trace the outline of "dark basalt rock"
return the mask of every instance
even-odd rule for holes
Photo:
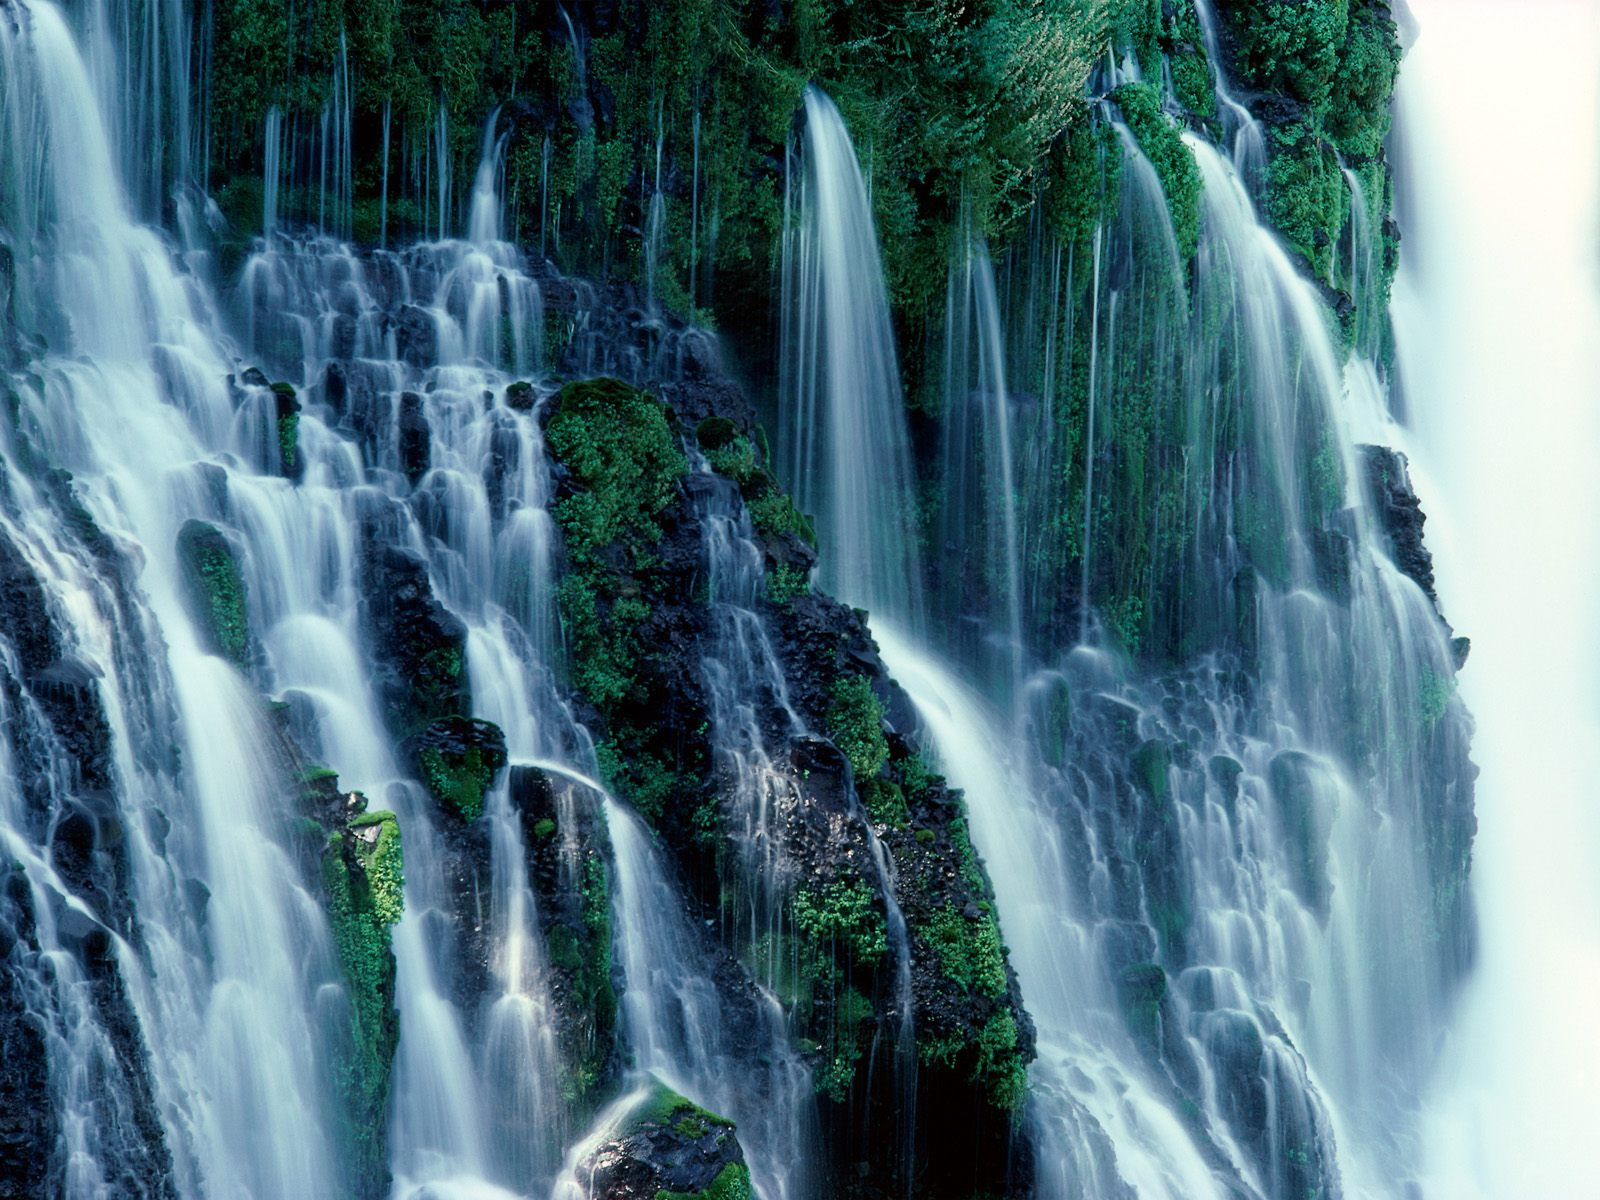
[[[376,679],[388,725],[399,741],[413,737],[434,721],[471,711],[464,664],[466,627],[435,598],[425,560],[401,544],[406,525],[404,512],[376,493],[366,493],[361,514],[363,595],[361,612],[375,643]]]
[[[42,969],[35,939],[30,889],[19,865],[0,863],[0,1200],[27,1200],[60,1192],[62,1164],[55,1153],[57,1117],[50,1093],[44,1021],[34,1007],[41,997],[30,995],[25,981]]]
[[[430,467],[431,433],[421,396],[409,391],[401,394],[398,427],[401,472],[414,487]]]
[[[1404,455],[1390,448],[1376,445],[1362,445],[1357,448],[1363,460],[1369,497],[1387,539],[1391,556],[1402,572],[1415,581],[1431,601],[1437,602],[1432,557],[1424,542],[1423,531],[1426,518],[1411,484]]]

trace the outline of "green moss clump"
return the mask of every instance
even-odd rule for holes
[[[769,538],[779,538],[787,535],[796,537],[814,548],[817,544],[814,523],[795,506],[790,496],[774,485],[747,504],[753,525],[758,532]]]
[[[750,1200],[753,1194],[748,1167],[741,1163],[727,1164],[707,1188],[699,1192],[687,1193],[661,1190],[656,1193],[655,1200]]]
[[[736,1124],[729,1119],[704,1108],[656,1080],[651,1094],[632,1112],[627,1129],[634,1131],[651,1126],[678,1127],[686,1122],[691,1122],[702,1131],[692,1136],[703,1136],[705,1131],[716,1128],[732,1131]]]
[[[802,935],[816,945],[831,944],[844,948],[858,964],[875,965],[887,952],[887,926],[875,892],[864,882],[835,881],[820,889],[801,889],[794,895],[793,908],[795,926]]]
[[[218,528],[202,521],[190,520],[183,525],[178,535],[177,550],[183,577],[203,640],[211,650],[222,655],[238,666],[246,666],[249,655],[249,637],[245,583],[233,546]]]
[[[1191,113],[1209,121],[1217,116],[1217,103],[1209,58],[1206,51],[1204,36],[1192,0],[1182,0],[1164,22],[1161,43],[1167,55],[1174,96]]]
[[[871,680],[858,675],[837,680],[831,690],[831,701],[827,715],[829,735],[850,762],[859,789],[880,772],[889,759],[889,748],[882,726],[884,711],[872,689]]]
[[[1008,1008],[997,1008],[977,1029],[975,1037],[962,1033],[953,1033],[919,1042],[919,1058],[926,1064],[955,1068],[964,1060],[968,1063],[967,1076],[973,1083],[982,1085],[991,1104],[1002,1111],[1013,1112],[1021,1108],[1027,1097],[1027,1057],[1022,1050],[1020,1032],[1015,1018]]]
[[[1390,125],[1389,102],[1400,61],[1398,29],[1386,0],[1231,0],[1218,9],[1233,35],[1233,72],[1251,90],[1281,93],[1295,103],[1270,131],[1264,212],[1319,277],[1334,287],[1350,288],[1335,248],[1351,214],[1348,193],[1340,171],[1341,161],[1361,177],[1372,212],[1375,239],[1387,225],[1389,178],[1382,147]],[[1386,247],[1375,296],[1354,296],[1358,305],[1385,307],[1394,268],[1393,247]],[[1377,313],[1358,313],[1355,318],[1372,326]]]
[[[568,550],[576,565],[590,564],[602,548],[618,543],[637,549],[660,539],[659,515],[676,498],[678,481],[687,471],[687,463],[668,424],[664,408],[648,394],[614,379],[598,379],[569,384],[556,396],[546,436],[551,450],[569,469],[575,489],[556,503],[554,514],[566,535]]]
[[[1200,226],[1201,177],[1193,153],[1183,141],[1179,130],[1163,112],[1159,93],[1152,86],[1141,83],[1130,83],[1117,88],[1110,97],[1121,110],[1130,130],[1154,168],[1166,198],[1178,247],[1186,262],[1192,259],[1198,245]]]
[[[976,919],[969,919],[954,909],[947,907],[936,912],[925,933],[937,954],[944,973],[968,991],[998,999],[1006,994],[1008,986],[1005,968],[1005,955],[998,928],[992,915],[985,913]]]
[[[866,781],[858,789],[874,824],[895,829],[905,828],[909,821],[909,812],[904,791],[901,786],[889,780],[873,778]]]
[[[1336,151],[1309,122],[1296,122],[1270,130],[1265,213],[1297,253],[1304,257],[1318,276],[1331,279],[1337,238],[1349,215],[1349,196]]]
[[[490,722],[461,717],[447,717],[431,724],[418,741],[416,752],[423,783],[437,802],[455,811],[466,821],[474,821],[481,815],[487,792],[507,762],[504,734]]]
[[[783,606],[789,604],[797,597],[808,593],[811,587],[809,570],[788,564],[778,564],[767,572],[765,594],[768,601],[775,605]]]
[[[599,379],[566,385],[556,397],[546,436],[551,450],[569,469],[567,493],[554,505],[553,514],[564,532],[571,570],[558,589],[558,602],[568,643],[570,672],[577,689],[604,712],[626,699],[636,690],[636,664],[644,650],[640,631],[651,613],[633,573],[663,534],[658,519],[678,495],[678,481],[688,466],[660,404],[647,394],[617,380]],[[623,552],[620,561],[604,552],[615,545]]]
[[[373,915],[382,925],[391,926],[399,921],[404,909],[404,855],[398,818],[392,811],[374,811],[356,815],[348,824],[353,837],[353,848],[365,873],[371,895]]]

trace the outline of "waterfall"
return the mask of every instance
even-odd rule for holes
[[[1550,4],[1518,21],[1496,4],[1419,2],[1413,6],[1420,25],[1399,97],[1406,151],[1399,190],[1411,219],[1395,305],[1403,380],[1441,529],[1435,535],[1440,594],[1475,637],[1461,689],[1476,718],[1480,833],[1472,883],[1481,916],[1481,957],[1430,1092],[1425,1195],[1473,1200],[1520,1195],[1585,1195],[1600,1189],[1600,1164],[1585,1126],[1600,1104],[1600,1046],[1586,1002],[1600,983],[1600,827],[1586,776],[1597,747],[1593,601],[1600,578],[1600,556],[1583,519],[1600,508],[1591,452],[1600,436],[1593,400],[1599,375],[1600,285],[1594,265],[1600,214],[1594,134],[1600,107],[1594,64],[1600,53],[1600,23],[1591,5]],[[1532,121],[1481,87],[1482,73],[1537,45],[1559,127]],[[1525,196],[1540,196],[1536,226],[1521,224]]]
[[[745,1017],[756,1026],[743,1051],[737,1048],[734,1017],[716,985],[700,937],[684,919],[675,892],[637,817],[613,802],[605,808],[617,855],[618,954],[629,983],[624,995],[626,1022],[637,1069],[655,1075],[675,1091],[736,1120],[756,1191],[763,1200],[786,1200],[805,1195],[807,1129],[804,1114],[809,1102],[810,1078],[790,1047],[784,1017],[776,1001],[764,992],[757,1000],[757,1011]]]
[[[784,383],[790,481],[802,510],[815,514],[824,555],[823,583],[838,596],[900,621],[916,621],[920,607],[919,555],[912,520],[910,454],[887,295],[878,254],[867,186],[841,115],[824,93],[812,86],[804,97],[803,174],[790,199],[783,251]]]
[[[1012,706],[992,708],[954,675],[962,650],[951,611],[919,638],[880,618],[873,625],[891,671],[912,696],[941,765],[966,792],[975,842],[993,872],[1001,925],[1040,1036],[1029,1110],[1044,1195],[1278,1196],[1343,1186],[1359,1194],[1399,1196],[1416,1173],[1417,1112],[1443,1022],[1461,915],[1449,902],[1461,832],[1454,772],[1465,771],[1462,709],[1443,684],[1453,673],[1448,633],[1422,589],[1392,563],[1364,482],[1384,451],[1357,448],[1356,438],[1393,437],[1373,370],[1335,344],[1331,316],[1257,215],[1235,160],[1193,134],[1184,138],[1201,174],[1201,236],[1192,272],[1181,272],[1162,186],[1128,130],[1118,126],[1124,156],[1121,213],[1094,237],[1090,396],[1099,422],[1116,431],[1130,405],[1147,404],[1184,447],[1175,510],[1150,514],[1185,566],[1177,622],[1225,647],[1237,627],[1260,676],[1249,704],[1234,688],[1226,655],[1214,653],[1171,677],[1142,675],[1104,651],[1063,645],[1058,658],[1029,662]],[[971,287],[994,392],[1004,394],[998,294],[975,266],[976,284],[952,286],[951,336],[958,347],[974,319],[960,297]],[[986,483],[948,501],[950,528],[1004,525],[1006,458],[991,453]],[[823,392],[851,403],[870,440],[851,444],[867,461],[891,461],[905,428],[868,417],[866,391]],[[1105,539],[1152,534],[1108,523],[1089,499],[1085,561],[1118,553]],[[820,421],[811,391],[793,388],[791,420]],[[855,257],[855,295],[871,294],[876,267]],[[905,512],[912,495],[883,487],[875,501]],[[1003,585],[990,602],[1004,628],[1009,601]],[[1257,577],[1251,598],[1235,595],[1241,570]],[[817,378],[839,370],[823,340]],[[893,381],[892,357],[870,369]],[[1093,487],[1144,486],[1114,477]]]
[[[1013,461],[1018,457],[1000,309],[993,266],[987,247],[975,239],[956,252],[949,277],[946,359],[946,445],[944,451],[944,479],[951,494],[941,541],[944,546],[958,546],[974,533],[963,524],[977,511],[989,543],[982,573],[994,594],[989,603],[997,612],[1000,659],[1013,686],[1020,676],[1024,652],[1023,605],[1018,506],[1018,474]],[[953,574],[948,584],[957,589],[966,581]]]

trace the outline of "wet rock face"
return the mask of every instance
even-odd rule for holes
[[[732,1123],[695,1105],[665,1087],[659,1087],[634,1113],[621,1135],[601,1144],[578,1173],[593,1200],[738,1200],[747,1200],[752,1195],[748,1169]]]
[[[0,867],[0,1200],[20,1200],[52,1193],[51,1181],[59,1167],[47,1150],[55,1141],[55,1116],[48,1089],[48,1066],[41,1023],[31,1011],[23,980],[36,967],[37,947],[32,944],[33,924],[28,885],[19,869]]]
[[[471,711],[464,666],[466,627],[435,598],[424,559],[401,544],[405,527],[403,513],[377,496],[362,517],[363,617],[373,637],[377,686],[391,731],[400,739],[415,736],[434,721]]]
[[[1376,445],[1362,445],[1357,448],[1363,460],[1370,499],[1388,541],[1391,555],[1403,573],[1415,581],[1430,599],[1437,603],[1432,557],[1425,544],[1423,531],[1426,518],[1411,484],[1404,455],[1390,448]]]

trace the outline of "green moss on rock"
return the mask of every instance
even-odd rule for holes
[[[384,1137],[392,1063],[398,1043],[399,1024],[395,1001],[395,964],[389,935],[404,908],[404,856],[399,824],[392,811],[356,814],[326,837],[321,857],[322,879],[331,934],[345,983],[350,1023],[333,1061],[334,1082],[341,1098],[344,1140],[350,1152],[358,1193],[377,1194],[388,1183]]]
[[[831,943],[843,947],[856,962],[870,965],[880,961],[887,949],[886,922],[877,896],[865,882],[859,881],[836,881],[820,888],[803,888],[796,893],[792,904],[795,924],[799,932],[813,943]]]
[[[850,762],[859,789],[880,772],[889,759],[889,747],[883,731],[883,709],[867,677],[856,675],[837,680],[831,690],[831,702],[827,713],[829,735]]]
[[[245,583],[235,549],[222,530],[205,522],[190,519],[181,527],[177,541],[179,562],[192,610],[207,648],[222,655],[238,666],[246,666],[249,655],[249,634]]]
[[[447,717],[429,725],[417,742],[415,752],[424,785],[435,800],[469,822],[481,816],[486,795],[506,763],[505,739],[501,730],[491,722],[463,717]]]
[[[1183,141],[1180,130],[1164,113],[1159,93],[1148,84],[1130,83],[1117,88],[1110,96],[1121,110],[1129,128],[1155,170],[1166,198],[1178,247],[1185,261],[1192,259],[1198,244],[1200,225],[1201,176],[1193,153]]]

